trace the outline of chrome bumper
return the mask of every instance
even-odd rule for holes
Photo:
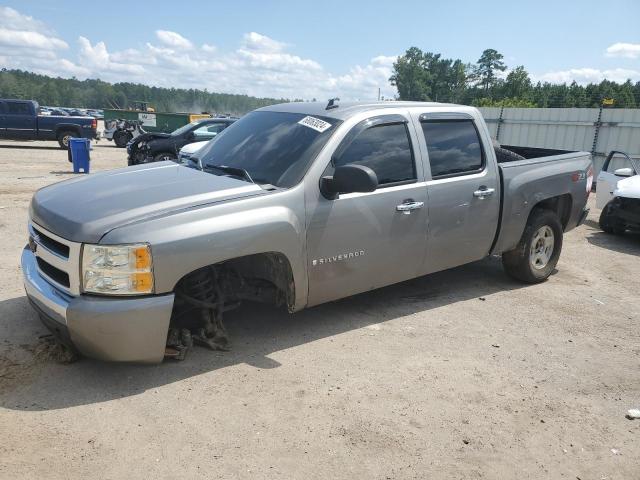
[[[71,296],[58,290],[46,281],[38,272],[35,255],[26,247],[22,253],[21,262],[24,278],[25,291],[30,301],[43,319],[43,323],[51,330],[59,335],[62,330],[70,340],[73,347],[86,356],[108,361],[151,363],[159,363],[164,357],[165,345],[174,298],[172,294],[133,298],[109,298],[93,296]]]

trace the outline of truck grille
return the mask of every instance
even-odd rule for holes
[[[36,257],[39,272],[43,278],[57,288],[71,295],[78,295],[80,291],[80,264],[81,244],[69,241],[50,232],[39,225],[29,222],[30,243]]]
[[[46,248],[55,253],[65,258],[69,259],[69,246],[57,241],[43,233],[39,230],[33,227],[33,231],[39,239],[41,244]]]
[[[36,258],[39,269],[55,282],[68,288],[70,287],[69,275],[65,272],[51,265],[45,261],[38,257]]]

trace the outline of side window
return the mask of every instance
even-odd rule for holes
[[[617,170],[621,168],[630,168],[634,170],[634,166],[629,159],[623,156],[619,155],[614,155],[606,167],[602,169],[608,173],[613,173]]]
[[[10,114],[22,115],[26,115],[30,114],[30,109],[28,103],[8,102],[7,105],[7,113]]]
[[[469,174],[481,171],[484,166],[484,157],[478,133],[472,120],[426,120],[421,123],[426,142],[431,170],[432,178]]]
[[[334,167],[350,164],[359,164],[371,168],[376,174],[380,185],[416,180],[416,176],[414,160],[407,129],[404,123],[386,124],[371,127],[361,132],[349,145],[336,160]]]
[[[217,124],[212,124],[205,126],[199,128],[194,131],[194,135],[197,139],[202,140],[208,140],[212,139],[226,127],[226,123],[215,123]]]

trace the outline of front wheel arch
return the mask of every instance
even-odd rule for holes
[[[179,291],[185,280],[194,273],[214,268],[229,272],[237,272],[242,278],[262,280],[271,283],[278,291],[282,302],[275,301],[276,306],[284,304],[290,312],[294,311],[296,291],[293,269],[289,260],[285,254],[278,252],[265,252],[233,258],[209,265],[203,266],[184,275],[176,284],[173,289],[174,293]],[[224,277],[217,277],[224,281]],[[249,301],[250,298],[243,298]]]

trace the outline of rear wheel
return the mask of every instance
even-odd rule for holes
[[[164,152],[158,154],[154,156],[154,162],[169,161],[175,161],[177,158],[175,154],[168,152]]]
[[[76,136],[76,132],[70,131],[71,130],[66,130],[60,132],[57,137],[58,142],[60,146],[60,148],[64,149],[68,149],[69,147],[69,142],[70,138],[74,138]]]
[[[556,214],[549,210],[536,209],[531,214],[519,243],[513,250],[506,252],[502,255],[502,260],[505,271],[514,278],[527,283],[538,283],[547,279],[556,267],[562,249],[563,233],[562,226]]]
[[[133,137],[129,132],[119,130],[114,133],[113,138],[115,145],[119,148],[124,148],[127,144]]]
[[[610,234],[623,234],[625,230],[618,220],[611,214],[612,209],[611,206],[611,201],[603,208],[599,220],[599,225],[603,232]]]

